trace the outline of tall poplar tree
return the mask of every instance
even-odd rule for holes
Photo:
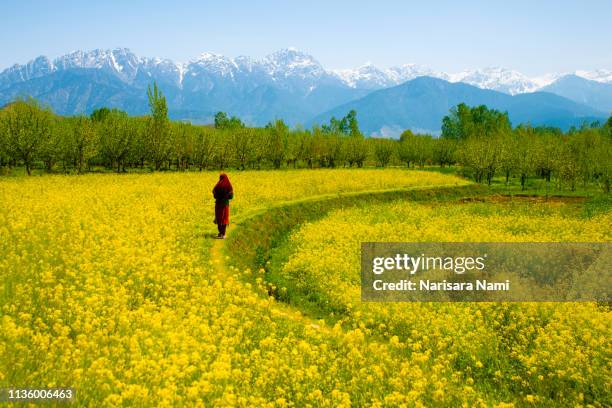
[[[153,163],[155,170],[159,170],[164,162],[168,159],[170,147],[169,138],[169,122],[166,98],[158,88],[157,84],[154,81],[152,90],[149,85],[147,92],[151,113],[149,118],[149,122],[147,140],[148,154],[150,162]]]

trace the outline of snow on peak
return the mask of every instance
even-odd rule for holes
[[[369,62],[355,69],[333,70],[334,74],[349,86],[355,88],[369,88],[374,89],[397,85],[420,76],[432,76],[444,79],[447,79],[447,74],[436,72],[429,68],[415,64],[406,64],[382,70]]]
[[[278,66],[286,65],[290,67],[295,66],[306,66],[310,65],[315,66],[320,66],[320,64],[310,55],[296,49],[297,48],[289,47],[291,48],[282,49],[271,54],[263,58],[262,62]]]
[[[78,50],[57,58],[53,62],[54,68],[58,70],[74,68],[105,69],[115,74],[125,81],[133,81],[141,61],[136,55],[126,48],[116,48],[111,50],[96,49],[91,51],[86,52]]]
[[[395,81],[388,75],[388,73],[376,67],[370,62],[366,62],[365,64],[355,69],[334,70],[333,73],[348,86],[354,88],[359,88],[372,89],[385,87],[394,85]]]
[[[499,67],[488,67],[469,71],[464,71],[459,73],[450,75],[450,82],[463,82],[485,89],[490,89],[508,93],[512,95],[520,93],[531,92],[535,91],[538,87],[536,83],[520,72]]]
[[[125,82],[140,81],[139,77],[156,78],[182,86],[184,78],[218,76],[236,81],[240,78],[273,81],[277,83],[291,82],[304,83],[312,90],[316,88],[318,81],[323,80],[327,81],[331,80],[352,88],[377,89],[397,85],[421,76],[430,76],[454,82],[464,82],[485,89],[491,89],[511,94],[532,92],[550,84],[568,73],[552,73],[539,76],[529,77],[517,71],[500,67],[489,67],[452,73],[440,72],[419,64],[405,64],[382,69],[369,62],[356,68],[348,69],[326,70],[313,56],[293,47],[288,47],[258,59],[242,56],[231,58],[213,52],[205,52],[185,64],[174,62],[168,59],[156,58],[138,58],[129,48],[98,49],[87,51],[73,51],[52,61],[43,56],[34,59],[23,65],[16,64],[0,73],[0,86],[44,76],[57,71],[76,68],[99,69],[112,74]],[[570,73],[590,80],[608,83],[612,83],[612,70],[600,69],[592,71],[580,70]]]
[[[234,62],[237,66],[238,68],[247,72],[252,72],[256,66],[257,65],[257,61],[250,57],[246,56],[239,56],[235,58],[234,57]]]
[[[602,69],[597,69],[599,70],[591,71],[578,70],[573,73],[577,76],[587,79],[599,82],[608,83],[612,83],[612,70]]]
[[[566,74],[556,73],[549,73],[547,74],[541,75],[536,77],[532,77],[531,79],[534,83],[535,84],[537,89],[540,89],[544,87],[553,83]]]
[[[405,64],[387,69],[386,72],[395,82],[400,83],[413,79],[420,76],[430,76],[448,80],[448,74],[441,72],[437,72],[428,67],[416,64],[411,63],[409,64]]]
[[[309,78],[314,78],[322,76],[326,72],[318,61],[312,56],[294,48],[286,48],[273,53],[258,61],[265,69],[265,71],[275,79],[285,77],[296,77],[304,79]]]
[[[203,71],[203,70],[224,77],[233,77],[237,69],[236,63],[231,59],[216,53],[204,52],[195,59],[191,60],[187,66],[186,70],[190,76],[194,76]]]

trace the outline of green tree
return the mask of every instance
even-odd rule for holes
[[[287,153],[288,141],[288,126],[281,120],[277,120],[273,123],[269,123],[266,127],[269,132],[269,140],[267,148],[267,157],[276,169],[279,169]]]
[[[215,137],[214,130],[206,127],[203,127],[196,130],[194,145],[194,158],[193,156],[194,163],[200,170],[207,169],[213,162],[215,151]]]
[[[214,127],[217,129],[224,129],[229,121],[227,114],[224,112],[219,111],[215,114],[214,119]]]
[[[23,162],[27,174],[31,176],[31,168],[41,151],[48,143],[51,136],[51,130],[53,118],[52,112],[48,109],[41,107],[39,103],[31,98],[26,100],[18,100],[5,107],[6,144],[10,155]]]
[[[451,110],[450,114],[443,119],[442,138],[460,142],[460,147],[458,151],[458,157],[467,170],[472,172],[474,179],[478,182],[485,180],[490,185],[495,174],[502,162],[502,147],[506,141],[511,131],[511,125],[507,114],[488,108],[483,105],[475,107],[470,107],[464,104],[460,104]],[[510,164],[509,160],[506,164]]]
[[[194,147],[194,143],[192,125],[178,122],[180,123],[172,123],[170,127],[170,139],[171,141],[170,146],[172,159],[175,161],[176,169],[182,171],[189,169],[190,160],[193,155]]]
[[[219,130],[214,133],[215,134],[214,153],[214,161],[216,165],[219,169],[223,169],[229,166],[232,160],[234,153],[234,148],[230,134],[230,130]]]
[[[597,151],[605,136],[605,125],[596,128],[592,127],[584,129],[572,137],[573,150],[576,156],[574,159],[578,167],[579,174],[578,176],[585,187],[590,181],[595,181],[595,177],[598,157],[597,156]]]
[[[415,134],[409,130],[405,130],[400,137],[399,143],[397,146],[397,154],[400,160],[405,163],[409,168],[411,163],[420,167],[424,167],[426,163],[434,161],[434,138],[430,135],[425,135]]]
[[[528,179],[535,171],[536,159],[535,130],[530,126],[520,126],[514,131],[515,141],[514,150],[515,170],[520,179],[521,190],[524,190]]]
[[[64,118],[58,117],[54,117],[51,123],[51,130],[48,137],[45,140],[40,147],[38,155],[38,159],[42,161],[46,172],[51,172],[56,164],[63,158],[63,152],[65,148],[65,141],[67,133],[70,131],[70,126]],[[65,165],[64,170],[66,171]]]
[[[475,181],[479,183],[485,181],[490,185],[497,169],[499,165],[501,144],[497,138],[482,136],[473,136],[468,138],[461,143],[460,156],[462,164],[471,170]]]
[[[612,115],[611,115],[604,126],[604,131],[611,139],[612,137]]]
[[[591,159],[594,164],[593,171],[593,177],[605,193],[610,193],[610,188],[612,173],[612,156],[610,153],[612,150],[612,135],[604,133],[598,139]]]
[[[236,116],[229,117],[225,112],[219,112],[215,114],[214,121],[214,125],[216,129],[236,129],[245,127],[244,123]]]
[[[346,122],[345,129],[344,133],[348,133],[351,136],[363,136],[359,128],[357,118],[357,114],[355,110],[350,110],[343,120]]]
[[[444,117],[442,123],[442,137],[455,140],[464,140],[469,135],[473,133],[473,126],[472,109],[465,104],[462,103],[451,109],[450,114]]]
[[[112,110],[98,126],[99,150],[109,168],[116,168],[117,172],[125,171],[126,160],[130,155],[135,139],[136,133],[130,120],[126,113],[118,110]]]
[[[334,134],[356,136],[362,135],[359,129],[357,118],[357,114],[355,110],[352,110],[347,113],[347,115],[340,119],[336,119],[333,115],[330,120],[328,125],[323,125],[321,129],[323,133],[328,134]]]
[[[368,152],[368,147],[364,135],[359,134],[349,136],[344,140],[345,152],[345,156],[350,168],[354,163],[358,167],[362,167],[364,163],[367,158]]]
[[[416,146],[418,142],[417,137],[411,130],[405,130],[400,136],[399,144],[398,149],[398,156],[400,160],[405,163],[408,168],[412,162],[413,166],[417,159]]]
[[[324,124],[321,128],[322,133],[327,134],[340,134],[344,133],[344,128],[343,130],[344,125],[342,121],[337,119],[333,116],[330,119],[330,120],[328,125]]]
[[[580,141],[578,137],[564,136],[559,139],[559,155],[555,164],[555,170],[559,177],[559,181],[565,183],[569,186],[571,191],[575,191],[576,183],[580,176],[581,167],[579,162],[580,148]]]
[[[4,110],[0,110],[0,168],[6,166],[10,166],[10,160],[8,140],[8,135],[7,137],[8,129],[6,123],[5,113]]]
[[[254,133],[252,129],[242,128],[237,130],[232,133],[232,142],[234,146],[234,152],[236,159],[237,163],[243,171],[245,169],[247,164],[251,161],[255,146],[253,144],[254,139],[253,134]]]
[[[133,136],[131,146],[127,160],[135,166],[137,166],[143,169],[149,153],[148,144],[148,140],[149,118],[144,116],[140,117],[136,117],[130,118],[130,127],[133,133]]]
[[[471,136],[489,136],[511,131],[511,126],[507,113],[503,113],[493,109],[490,109],[483,105],[474,107],[470,107],[462,103],[451,109],[449,116],[444,116],[442,124],[442,137],[455,140],[464,140]]]
[[[553,173],[558,167],[558,161],[560,156],[560,152],[558,140],[558,136],[549,132],[536,129],[536,136],[534,145],[535,149],[534,162],[535,170],[536,174],[544,178],[546,182],[546,192],[548,193]]]
[[[82,174],[84,167],[88,164],[89,160],[97,155],[97,133],[92,122],[88,117],[78,116],[67,120],[68,127],[64,143],[64,147],[66,152],[65,159],[70,160],[76,168],[78,174]]]
[[[305,163],[308,168],[313,168],[314,159],[314,149],[313,138],[312,134],[308,131],[301,131],[296,134],[297,155],[297,159]]]
[[[430,135],[419,135],[416,140],[416,163],[422,168],[429,162],[430,164],[433,160],[433,137]]]
[[[167,105],[166,98],[158,88],[154,81],[153,88],[149,86],[147,92],[149,102],[150,112],[147,139],[148,155],[149,159],[154,165],[155,170],[160,170],[161,166],[168,158],[170,151],[169,128],[168,110]]]
[[[323,141],[323,148],[322,150],[323,154],[322,159],[326,166],[333,168],[343,161],[343,139],[337,134],[325,134]]]
[[[442,167],[446,165],[452,165],[455,161],[455,154],[457,146],[457,142],[455,140],[447,138],[439,138],[434,140],[433,147],[433,161],[437,163]]]
[[[94,109],[90,115],[90,119],[95,122],[101,122],[105,120],[107,116],[111,113],[110,109],[106,107],[101,107],[101,108]]]
[[[517,167],[517,163],[518,157],[517,158],[518,140],[515,132],[511,132],[505,137],[498,137],[497,140],[500,145],[499,148],[499,169],[503,172],[505,179],[505,184],[509,185],[511,175],[514,173]]]
[[[372,139],[374,146],[374,153],[377,161],[380,166],[385,167],[390,163],[396,153],[396,142],[393,140],[381,138],[382,139]]]
[[[266,159],[268,151],[268,147],[270,143],[270,133],[268,129],[263,128],[253,129],[253,142],[252,144],[253,148],[252,152],[250,156],[250,162],[251,168],[261,169],[262,165]]]

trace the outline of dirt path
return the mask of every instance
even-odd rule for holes
[[[395,192],[421,190],[429,190],[453,187],[461,187],[461,185],[453,184],[441,184],[443,185],[425,186],[416,186],[405,188],[387,189],[363,191],[347,192],[306,197],[301,199],[281,202],[273,207],[253,209],[239,216],[233,223],[233,228],[229,229],[228,234],[240,233],[240,224],[248,219],[264,212],[271,211],[275,207],[279,207],[284,205],[311,202],[349,196],[355,196],[373,194],[382,194],[391,192]],[[309,316],[304,314],[296,307],[278,300],[272,297],[269,297],[270,310],[273,316],[281,316],[303,324],[311,328],[331,333],[333,329],[322,321],[318,321]],[[235,274],[235,270],[231,268],[228,263],[229,257],[226,256],[225,249],[225,240],[217,239],[212,239],[216,232],[210,234],[213,242],[209,252],[210,260],[213,268],[213,272],[218,279],[226,279],[230,277],[240,280]]]
[[[317,321],[301,313],[299,309],[286,303],[278,301],[272,297],[269,297],[270,311],[273,316],[280,316],[300,323],[311,328],[331,333],[331,329],[325,323]],[[227,258],[224,252],[224,246],[225,240],[215,238],[209,252],[214,274],[219,279],[227,278],[234,275],[234,273],[227,263]]]

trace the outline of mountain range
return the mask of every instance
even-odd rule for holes
[[[388,137],[395,137],[405,129],[438,134],[443,117],[448,114],[449,110],[461,102],[471,106],[483,104],[491,108],[508,113],[510,120],[513,124],[530,123],[535,126],[544,125],[566,128],[603,119],[600,112],[590,107],[548,92],[539,92],[511,95],[487,89],[483,89],[461,82],[452,83],[438,78],[422,76],[397,86],[372,92],[364,97],[339,106],[314,118],[311,123],[323,123],[333,116],[338,117],[353,109],[359,113],[359,121],[362,131],[367,134]]]
[[[380,69],[371,64],[348,70],[327,70],[311,55],[292,48],[284,49],[259,59],[242,56],[233,58],[211,53],[204,53],[186,63],[177,63],[168,59],[139,57],[124,47],[110,50],[76,51],[53,60],[41,56],[23,65],[16,64],[0,73],[0,106],[19,96],[32,96],[50,105],[59,114],[88,113],[101,106],[116,107],[138,115],[148,112],[145,88],[155,80],[167,96],[171,118],[209,124],[217,111],[226,111],[250,124],[261,125],[276,118],[282,118],[290,124],[311,124],[328,119],[330,115],[344,115],[341,110],[353,107],[357,108],[360,122],[367,133],[396,134],[398,129],[407,127],[418,130],[439,131],[441,114],[457,103],[484,104],[508,111],[513,123],[528,122],[566,127],[588,120],[606,117],[612,109],[612,70],[578,71],[567,74],[553,74],[532,78],[515,71],[502,68],[487,68],[456,73],[437,72],[425,66],[410,64]]]

